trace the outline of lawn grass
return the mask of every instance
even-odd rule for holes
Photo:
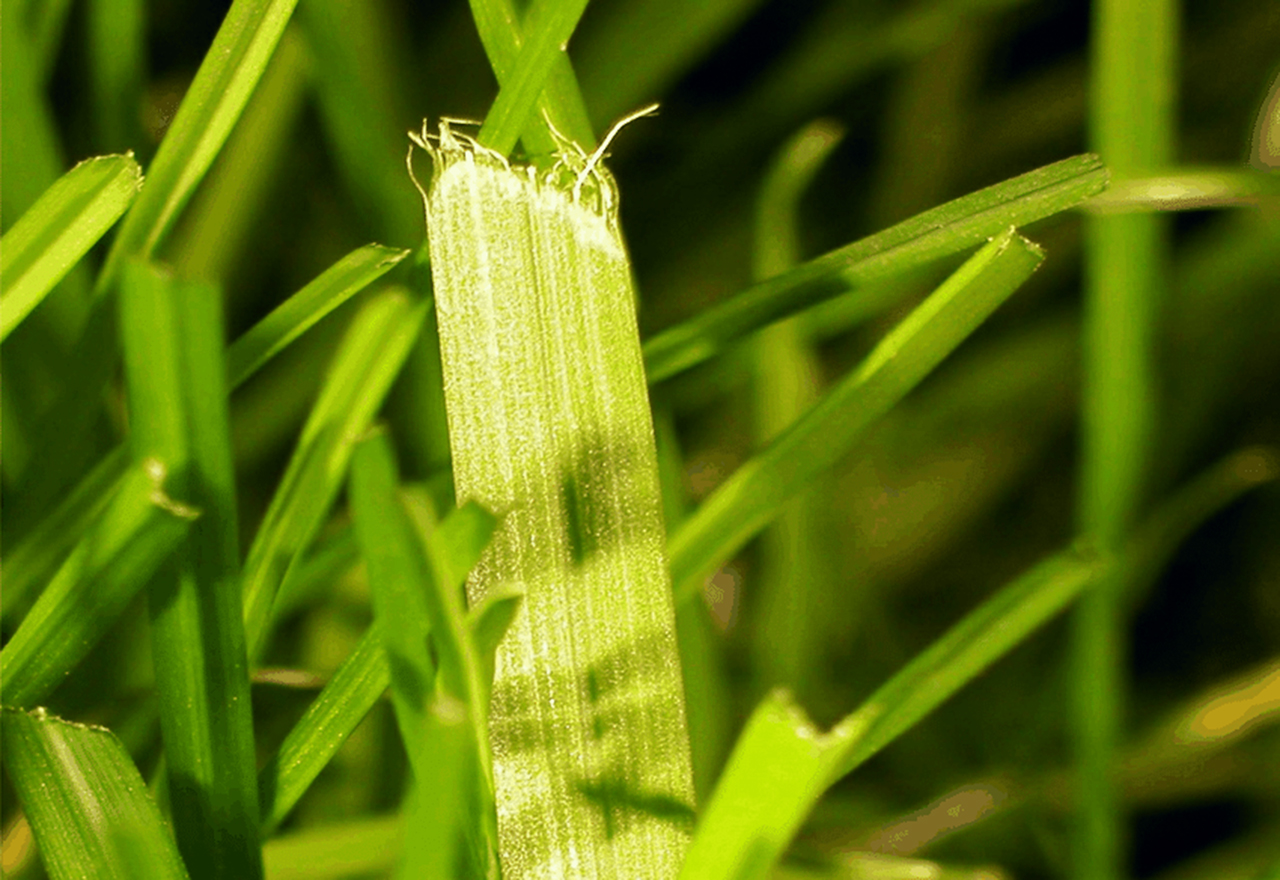
[[[1277,588],[1280,209],[1274,22],[1263,9],[1125,0],[931,0],[910,4],[631,0],[473,0],[429,8],[396,0],[236,0],[232,4],[14,0],[0,11],[0,261],[2,576],[0,863],[7,877],[822,878],[884,877],[1259,880],[1276,876],[1280,810]]]

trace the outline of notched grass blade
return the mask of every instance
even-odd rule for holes
[[[702,820],[680,877],[686,880],[750,880],[766,876],[810,810],[826,789],[894,740],[1067,605],[1104,572],[1108,563],[1089,549],[1074,549],[1046,559],[976,608],[881,687],[862,706],[826,733],[819,731],[785,691],[774,692],[756,709],[740,738]]]
[[[185,880],[188,876],[173,839],[135,766],[119,740],[107,729],[67,722],[38,709],[30,713],[5,707],[0,713],[5,765],[33,828],[44,865],[54,880],[91,877],[124,880],[145,876],[151,880]]]
[[[826,469],[836,464],[867,428],[887,412],[952,351],[1033,273],[1044,257],[1038,246],[1007,229],[973,256],[878,344],[865,360],[769,446],[734,472],[673,535],[669,545],[672,579],[678,602],[696,594],[703,581],[777,515],[786,501]]]
[[[143,185],[141,170],[131,154],[98,157],[81,162],[55,182],[4,236],[0,244],[0,340],[5,339],[123,214]]]
[[[965,250],[1013,226],[1020,227],[1068,209],[1101,192],[1107,185],[1108,173],[1097,155],[1081,155],[1032,171],[932,209],[881,232],[838,249],[760,283],[689,320],[654,336],[644,344],[645,365],[650,383],[659,382],[714,356],[737,338],[863,284],[905,273],[926,263]]]

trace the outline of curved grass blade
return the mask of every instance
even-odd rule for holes
[[[760,283],[685,322],[651,337],[644,345],[645,365],[650,384],[661,381],[712,357],[737,338],[864,283],[905,273],[926,263],[965,250],[1014,226],[1023,226],[1073,207],[1106,188],[1107,172],[1097,155],[1080,155],[1040,168],[932,209],[888,229],[838,249]]]
[[[887,412],[953,350],[1032,274],[1044,257],[1037,245],[1008,230],[985,245],[878,344],[863,362],[768,447],[733,473],[672,536],[669,545],[671,575],[678,602],[695,595],[706,578],[776,516],[786,501],[826,469],[834,465],[871,424]]]
[[[130,408],[130,440],[136,459],[154,457],[174,462],[174,479],[179,491],[202,509],[202,515],[190,530],[185,553],[153,577],[149,595],[153,657],[169,787],[169,802],[180,849],[196,878],[261,877],[255,758],[239,579],[238,525],[228,420],[219,288],[203,282],[180,281],[148,264],[131,260],[125,267],[120,291],[121,325]]]
[[[902,734],[1066,606],[1106,571],[1106,563],[1094,552],[1079,548],[1050,557],[1002,589],[961,620],[874,693],[859,709],[824,734],[818,730],[784,690],[772,693],[752,714],[702,819],[680,876],[686,880],[751,880],[766,876],[823,792]]]
[[[246,638],[251,661],[260,654],[266,639],[277,591],[287,571],[306,550],[342,485],[352,448],[373,419],[420,330],[429,303],[414,303],[394,289],[369,301],[354,319],[330,368],[326,383],[308,418],[285,473],[258,530],[244,566],[243,580]]]
[[[322,318],[401,262],[411,251],[370,244],[353,251],[331,266],[250,328],[229,347],[227,354],[228,383],[233,388],[238,387],[272,358]]]
[[[134,199],[142,185],[141,169],[131,155],[111,155],[85,160],[59,178],[5,234],[0,244],[0,340],[6,338],[121,216]]]
[[[106,729],[63,721],[38,709],[30,713],[6,707],[0,713],[5,765],[33,827],[43,863],[53,880],[78,880],[86,877],[123,880],[146,876],[149,880],[185,880],[188,876],[175,844],[138,771],[118,739]]]
[[[101,637],[165,559],[180,546],[197,512],[170,499],[162,490],[166,467],[152,458],[132,467],[92,528],[83,537],[0,654],[0,691],[9,705],[32,706],[46,698]]]

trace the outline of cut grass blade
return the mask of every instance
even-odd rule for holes
[[[367,632],[288,735],[284,743],[259,774],[259,792],[264,834],[269,834],[288,813],[315,778],[388,687],[391,681],[381,636],[376,625]],[[457,526],[449,526],[446,534],[451,536],[447,543],[439,542],[431,548],[437,569],[448,574],[441,581],[456,591],[481,554],[490,538],[482,520],[470,518]],[[477,647],[492,665],[492,653],[515,612],[520,596],[507,592],[475,610],[469,618]]]
[[[953,350],[1032,274],[1044,257],[1037,245],[1008,230],[984,246],[878,344],[863,362],[768,447],[732,474],[672,536],[669,546],[673,586],[678,602],[696,595],[704,580],[777,515],[786,501],[826,469],[836,464],[865,430],[887,412]]]
[[[457,142],[445,127],[433,156],[436,171],[428,201],[428,224],[457,498],[477,501],[504,518],[493,544],[467,584],[474,605],[493,587],[511,583],[525,590],[524,609],[499,649],[490,718],[503,871],[511,879],[567,873],[670,877],[680,862],[692,813],[692,779],[664,546],[654,438],[637,333],[630,269],[616,224],[616,191],[607,172],[568,152],[545,174],[507,164]]]
[[[219,289],[206,283],[178,281],[148,264],[132,260],[125,266],[120,289],[121,329],[130,406],[130,440],[136,460],[154,457],[174,462],[175,484],[203,513],[189,532],[186,552],[153,579],[149,596],[153,655],[174,831],[181,851],[195,878],[261,877],[255,759],[238,569],[238,526],[229,433]]]
[[[321,319],[383,275],[409,255],[410,251],[370,244],[353,251],[331,266],[253,326],[233,343],[227,352],[228,382],[232,388],[238,387],[273,357]]]
[[[0,340],[6,338],[121,216],[137,195],[142,184],[141,170],[131,155],[112,155],[85,160],[57,180],[3,237],[0,247]]]
[[[587,5],[587,0],[536,0],[528,6],[523,23],[525,37],[515,64],[510,73],[503,81],[498,95],[488,112],[477,137],[479,143],[504,156],[509,154],[532,119],[540,96],[556,61],[563,57],[563,51],[574,31]]]
[[[97,520],[53,578],[0,655],[0,691],[8,705],[32,707],[46,698],[97,642],[160,565],[182,543],[196,512],[164,495],[165,466],[153,458],[133,466]]]
[[[6,767],[33,827],[43,863],[53,880],[78,880],[85,877],[125,880],[146,876],[149,880],[184,880],[188,876],[175,844],[135,765],[117,738],[105,729],[67,722],[38,709],[30,713],[5,707],[0,713]]]
[[[246,635],[251,662],[259,656],[267,638],[276,593],[287,571],[307,548],[342,485],[353,445],[372,421],[421,328],[429,303],[412,303],[403,293],[393,290],[368,301],[353,321],[331,366],[326,383],[308,418],[280,485],[272,499],[245,561],[243,581]]]
[[[651,384],[666,379],[717,354],[737,338],[859,285],[905,273],[928,262],[963,251],[1014,226],[1023,226],[1076,206],[1106,188],[1107,172],[1098,156],[1086,155],[1065,159],[929,210],[886,230],[826,254],[758,284],[690,320],[655,335],[644,344],[646,373]]]
[[[529,35],[525,33],[521,21],[521,14],[513,0],[470,0],[470,7],[487,56],[501,87],[505,86],[511,78],[517,65],[523,44]],[[585,150],[595,148],[595,138],[575,75],[567,57],[562,51],[555,62],[538,102],[539,113],[558,131]],[[552,155],[560,148],[545,122],[540,119],[528,126],[521,134],[525,150],[532,155]]]
[[[766,876],[823,792],[898,737],[1071,602],[1076,595],[1100,576],[1106,564],[1090,550],[1071,550],[1045,560],[972,611],[874,693],[859,709],[825,733],[819,732],[784,690],[773,693],[755,710],[742,735],[699,826],[680,877],[690,880],[749,880]]]

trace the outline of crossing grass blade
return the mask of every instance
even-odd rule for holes
[[[164,743],[170,808],[180,849],[194,877],[261,877],[254,748],[239,580],[238,524],[227,412],[220,291],[208,283],[183,281],[138,260],[125,265],[120,289],[121,328],[130,406],[130,442],[136,460],[154,457],[173,462],[175,486],[202,511],[177,559],[153,577],[149,595],[153,659]]]
[[[38,710],[27,712],[6,707],[0,713],[5,765],[33,828],[43,862],[52,880],[70,880],[87,877],[125,880],[142,876],[156,880],[185,880],[188,876],[174,841],[133,762],[117,738],[106,729],[68,722]]]
[[[142,185],[141,169],[131,155],[112,155],[85,160],[64,175],[6,232],[0,245],[0,340],[5,339],[121,216],[137,195]]]
[[[326,383],[309,416],[287,468],[254,539],[245,563],[243,579],[246,637],[251,661],[259,655],[267,639],[276,593],[288,570],[305,552],[342,485],[353,446],[371,423],[421,328],[428,303],[413,304],[405,295],[393,289],[367,302],[350,327],[331,366]]]
[[[198,512],[164,495],[165,466],[158,460],[150,459],[134,465],[125,476],[115,494],[53,578],[0,655],[0,687],[7,705],[32,707],[47,697],[96,643],[165,559],[179,547]]]
[[[1014,226],[1020,227],[1074,207],[1107,187],[1107,172],[1098,156],[1080,155],[1032,171],[932,209],[888,229],[838,249],[757,284],[692,319],[653,336],[644,345],[646,372],[651,383],[659,382],[712,357],[741,336],[863,284],[905,273],[929,262],[966,250]]]
[[[775,691],[753,712],[701,821],[680,875],[683,880],[749,880],[766,877],[804,819],[826,789],[889,744],[1071,602],[1103,573],[1108,563],[1089,549],[1075,549],[1050,557],[1002,589],[962,619],[875,692],[862,706],[826,733],[819,731],[785,691]]]
[[[776,516],[786,501],[821,473],[836,463],[874,421],[886,413],[974,330],[1033,273],[1044,257],[1036,245],[1008,229],[984,246],[879,343],[866,359],[763,451],[735,471],[672,536],[669,546],[673,587],[679,602],[696,595],[704,580]]]

